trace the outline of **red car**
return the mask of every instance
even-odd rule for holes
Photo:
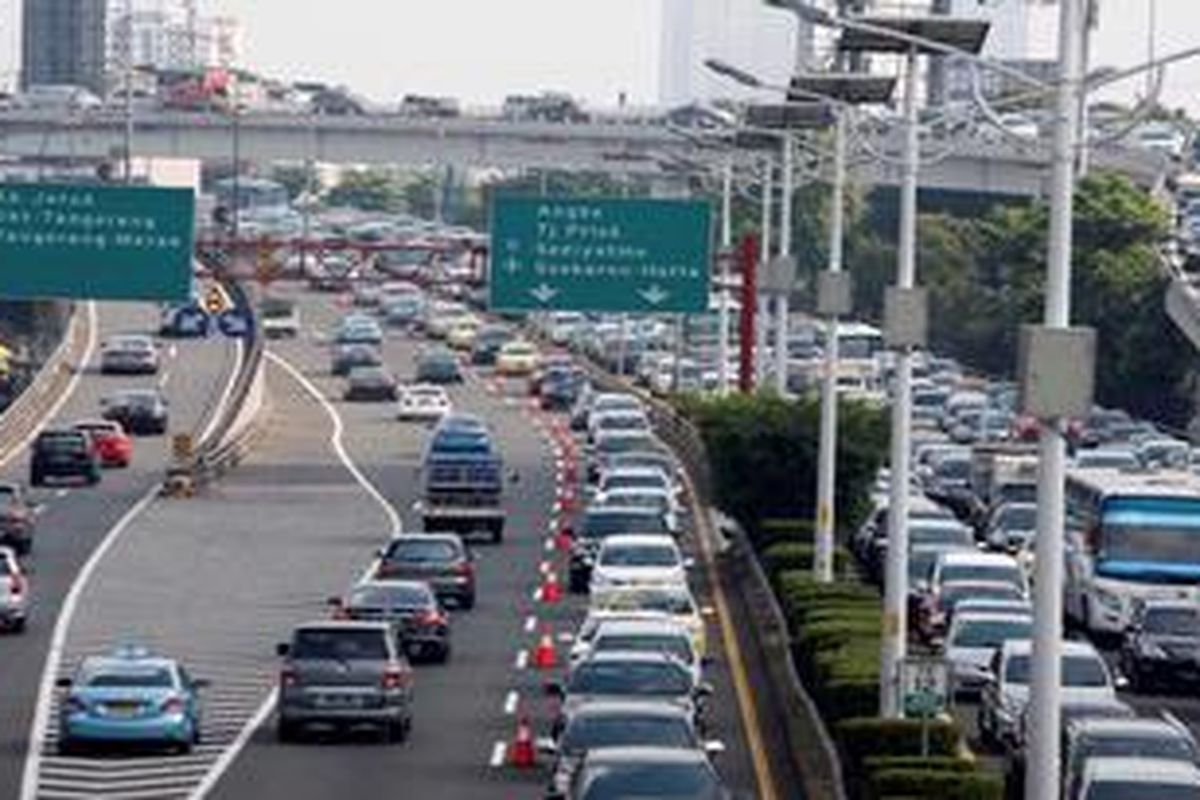
[[[108,420],[85,420],[76,423],[73,428],[90,435],[95,443],[102,465],[106,467],[128,467],[132,459],[132,441],[119,422]]]

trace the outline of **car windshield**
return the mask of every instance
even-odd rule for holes
[[[596,539],[619,533],[667,533],[667,527],[662,515],[650,509],[611,512],[590,511],[585,517],[582,533],[584,538]]]
[[[693,654],[689,639],[685,636],[670,634],[620,634],[600,634],[595,640],[594,648],[598,651],[624,651],[661,652],[672,656],[689,665],[693,663]]]
[[[420,585],[402,585],[377,585],[357,587],[351,594],[348,604],[354,607],[418,607],[432,604],[431,592],[425,587]]]
[[[372,366],[366,367],[357,367],[352,370],[350,377],[350,381],[375,382],[384,382],[388,380],[388,376],[386,372],[382,367]]]
[[[293,659],[370,660],[383,660],[388,658],[385,633],[381,630],[331,629],[314,629],[302,629],[296,633],[290,654]]]
[[[615,435],[607,435],[600,437],[596,445],[597,454],[618,453],[646,450],[653,447],[654,443],[652,437],[644,434],[631,435],[622,433]]]
[[[599,562],[602,566],[611,567],[673,567],[678,565],[679,561],[675,548],[667,545],[640,545],[606,547],[601,553]]]
[[[1009,620],[989,620],[981,619],[964,621],[952,638],[952,646],[970,648],[997,648],[1006,640],[1027,639],[1032,636],[1032,619],[1025,618]]]
[[[434,540],[430,541],[418,540],[398,540],[393,542],[386,555],[386,560],[425,563],[431,563],[453,561],[459,557],[460,551],[454,543],[448,541]]]
[[[640,474],[632,473],[616,473],[605,476],[601,487],[601,491],[610,491],[615,489],[632,488],[667,488],[667,481],[661,474],[653,473]]]
[[[1108,676],[1100,659],[1094,656],[1064,656],[1062,662],[1062,686],[1080,688],[1101,688],[1109,685]],[[1030,655],[1020,654],[1009,658],[1005,668],[1004,681],[1009,684],[1028,685],[1030,678]]]
[[[639,589],[630,591],[615,591],[607,595],[602,594],[592,600],[598,608],[630,611],[634,610],[663,612],[674,616],[693,615],[696,611],[690,596],[682,592],[673,592],[650,589]]]
[[[490,439],[486,432],[471,430],[457,430],[449,431],[443,430],[436,435],[431,446],[434,451],[441,453],[486,454],[490,452]]]
[[[970,529],[963,526],[953,525],[923,525],[910,522],[910,544],[971,544],[974,540]]]
[[[1142,627],[1146,632],[1160,635],[1183,636],[1195,637],[1200,635],[1200,613],[1195,609],[1184,607],[1175,608],[1151,608],[1146,612],[1142,621]]]
[[[664,495],[645,493],[623,492],[605,493],[605,503],[616,506],[630,506],[650,508],[665,512],[669,507],[669,499]]]
[[[1080,744],[1077,755],[1077,762],[1081,764],[1084,759],[1094,757],[1131,757],[1158,758],[1191,762],[1195,760],[1197,753],[1191,740],[1181,735],[1169,735],[1162,733],[1145,735],[1111,735],[1086,737]]]
[[[173,680],[170,670],[165,667],[129,667],[117,669],[106,669],[92,673],[86,677],[84,684],[90,688],[169,688],[173,686]]]
[[[948,609],[953,609],[957,603],[967,598],[1015,600],[1022,599],[1022,595],[1015,587],[1005,584],[982,585],[968,584],[967,585],[947,586],[942,589],[940,596],[943,606]]]
[[[690,800],[715,800],[721,796],[718,782],[711,770],[700,764],[646,763],[605,766],[595,770],[595,777],[588,784],[582,800],[627,800],[631,798],[686,798]]]
[[[1167,784],[1150,781],[1125,781],[1118,780],[1092,784],[1082,800],[1144,800],[1149,797],[1158,800],[1194,800],[1197,796],[1197,787],[1193,785]]]
[[[639,716],[634,713],[602,715],[581,714],[571,720],[562,735],[560,746],[564,752],[575,753],[594,748],[617,746],[654,746],[685,749],[695,748],[698,744],[692,728],[683,716],[651,715]]]
[[[940,478],[947,479],[966,479],[970,476],[971,463],[969,459],[944,459],[938,462],[935,471],[936,475]]]
[[[85,449],[85,437],[81,434],[56,433],[58,434],[43,434],[38,440],[38,448],[48,451],[57,452],[71,452]]]
[[[262,301],[259,308],[261,316],[265,318],[278,318],[289,317],[294,311],[294,305],[289,301],[269,298]]]
[[[598,694],[607,695],[654,696],[675,696],[687,694],[691,689],[691,680],[688,672],[680,666],[666,661],[612,661],[596,662],[584,662],[576,668],[569,679],[568,692],[577,695]]]
[[[1007,506],[1000,511],[996,526],[1002,530],[1033,530],[1036,526],[1036,506],[1028,505],[1019,505],[1015,506]]]
[[[984,581],[1006,583],[1016,586],[1021,586],[1023,582],[1020,567],[1014,564],[967,564],[949,564],[942,567],[940,574],[940,582],[945,583],[956,581]]]

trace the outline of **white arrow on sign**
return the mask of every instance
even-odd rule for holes
[[[540,303],[544,305],[550,302],[559,292],[545,283],[543,283],[530,291],[530,294]]]
[[[520,265],[518,261],[510,257],[505,263],[505,269],[510,274],[514,274],[520,271]]]
[[[671,294],[664,290],[657,284],[653,284],[649,289],[639,290],[639,295],[648,303],[653,306],[657,306],[666,300]]]

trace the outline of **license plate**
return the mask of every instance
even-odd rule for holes
[[[361,697],[354,695],[318,695],[315,699],[315,706],[322,708],[354,708],[361,707],[363,703]]]
[[[109,716],[126,718],[136,716],[140,709],[140,705],[136,704],[110,704],[105,706],[105,711]]]

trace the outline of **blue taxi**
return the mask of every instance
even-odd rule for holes
[[[193,678],[181,664],[173,659],[152,655],[146,648],[122,646],[109,655],[87,657],[79,665],[73,677],[58,679],[57,686],[63,690],[59,705],[59,749],[66,754],[92,748],[137,745],[160,746],[187,754],[201,737],[201,704],[199,691],[207,685],[206,681]]]

